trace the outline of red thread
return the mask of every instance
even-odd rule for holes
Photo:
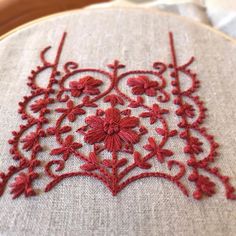
[[[170,42],[172,58],[173,63],[168,66],[173,69],[171,76],[173,77],[172,84],[173,87],[172,94],[176,96],[175,103],[178,107],[176,113],[181,119],[178,125],[182,131],[179,136],[185,140],[186,145],[184,148],[184,152],[189,155],[188,165],[192,168],[192,172],[189,177],[189,180],[195,182],[195,190],[193,194],[194,198],[201,199],[203,195],[212,196],[215,192],[215,183],[210,180],[209,177],[201,175],[198,170],[203,170],[217,177],[221,180],[225,187],[227,199],[236,199],[236,195],[234,193],[235,189],[231,186],[229,182],[229,178],[221,175],[218,168],[212,168],[208,165],[213,162],[216,155],[216,150],[218,146],[213,137],[207,133],[206,128],[201,126],[205,117],[205,108],[202,101],[198,97],[193,95],[193,94],[199,86],[199,82],[196,78],[196,74],[191,71],[188,67],[194,60],[194,56],[185,64],[181,66],[178,66],[174,44],[173,34],[170,32]],[[205,157],[198,161],[198,154],[203,152],[202,142],[198,138],[193,136],[193,131],[197,132],[201,137],[206,139],[210,146],[210,152]],[[192,82],[191,86],[183,91],[182,92],[180,82],[182,79],[180,75],[181,73],[185,74],[190,78]],[[194,122],[189,122],[188,117],[192,118],[195,117],[194,110],[192,106],[185,102],[186,98],[190,99],[193,103],[195,103],[199,110],[199,114],[197,118]]]
[[[43,163],[38,159],[39,153],[44,151],[40,140],[51,135],[57,143],[57,147],[51,148],[48,160],[44,166],[45,172],[52,180],[45,186],[45,192],[49,191],[64,179],[77,176],[89,176],[99,180],[105,184],[114,196],[129,184],[141,178],[152,177],[164,178],[174,184],[188,197],[189,191],[183,182],[182,177],[186,175],[186,168],[191,168],[192,172],[188,177],[189,181],[195,183],[194,198],[200,199],[204,196],[212,196],[215,192],[215,184],[208,175],[213,175],[219,178],[225,186],[227,199],[236,199],[233,188],[229,182],[229,177],[221,175],[218,168],[209,166],[214,160],[218,145],[202,126],[205,116],[205,109],[201,100],[193,94],[200,85],[195,74],[188,68],[194,60],[193,56],[185,65],[178,66],[172,33],[170,33],[170,42],[172,62],[169,66],[161,62],[154,62],[152,70],[138,70],[123,72],[125,66],[116,60],[104,70],[89,68],[80,68],[78,63],[70,61],[65,63],[62,71],[57,70],[66,36],[64,33],[58,48],[54,63],[47,62],[46,55],[52,47],[46,47],[40,54],[42,64],[32,71],[27,85],[31,88],[31,95],[23,97],[23,101],[19,103],[19,112],[25,124],[20,126],[18,131],[12,131],[13,137],[9,142],[12,146],[10,152],[17,164],[10,166],[6,173],[0,172],[0,194],[3,194],[5,187],[12,176],[16,175],[15,180],[10,184],[13,199],[23,194],[27,197],[37,194],[32,185],[34,180],[40,178],[36,168]],[[175,114],[181,119],[176,129],[170,129],[166,119],[173,111],[163,108],[164,103],[171,102],[170,95],[166,90],[168,84],[164,74],[168,68],[171,72],[174,102],[177,107]],[[174,160],[175,152],[166,147],[170,139],[178,135],[184,142],[183,151],[189,160]],[[51,74],[46,87],[42,87],[37,84],[37,79],[40,73],[51,68]],[[69,158],[76,158],[81,161],[78,167],[78,171],[66,172],[66,163]],[[191,78],[191,86],[183,91],[181,87],[181,72]],[[161,172],[152,170],[154,162],[149,160],[154,160],[161,165],[165,165],[170,172]],[[121,91],[119,87],[120,81],[125,82],[128,90],[133,94],[133,97]],[[205,152],[203,138],[210,144],[209,154],[202,158],[198,156]],[[46,124],[50,123],[49,115],[54,112],[57,121],[48,128]],[[73,133],[72,122],[76,125],[76,121],[84,121],[83,125],[77,128],[76,133]],[[136,149],[140,142],[144,140],[143,154]],[[88,153],[82,152],[84,145],[92,146],[92,150]],[[151,136],[147,123],[151,125],[156,134]],[[151,105],[146,103],[146,96],[154,99]],[[132,170],[139,170],[139,174],[132,174]],[[52,110],[51,104],[57,105],[56,109]],[[64,85],[72,78],[68,87]],[[104,103],[105,109],[97,103]],[[175,174],[171,174],[171,169],[175,169]],[[97,79],[96,75],[105,79]],[[197,137],[192,131],[198,133]],[[75,134],[80,135],[77,139]],[[203,175],[205,171],[208,176]]]
[[[121,113],[118,109],[114,108],[110,108],[105,111],[105,118],[97,116],[91,116],[87,117],[85,121],[91,129],[86,133],[85,137],[85,141],[90,144],[93,144],[103,142],[105,143],[105,147],[108,151],[112,152],[114,151],[118,151],[122,149],[122,144],[125,143],[130,144],[134,144],[138,142],[140,138],[140,136],[137,132],[132,129],[137,127],[139,123],[139,119],[137,117],[127,116],[123,118],[121,117]]]

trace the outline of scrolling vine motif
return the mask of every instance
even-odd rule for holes
[[[40,180],[39,167],[43,167],[45,175],[50,179],[44,190],[49,191],[65,178],[76,176],[89,176],[97,179],[104,183],[114,196],[132,182],[145,177],[160,177],[172,182],[188,197],[189,191],[183,181],[185,175],[194,185],[193,198],[200,199],[204,196],[212,196],[216,191],[216,185],[210,176],[218,178],[223,184],[228,199],[236,199],[236,196],[227,176],[222,175],[217,167],[211,167],[215,157],[218,145],[202,125],[205,117],[205,107],[199,97],[194,94],[199,86],[199,82],[196,75],[188,68],[194,61],[193,57],[184,65],[178,66],[174,45],[173,34],[169,34],[172,63],[154,62],[152,70],[136,70],[124,72],[125,66],[116,60],[105,70],[89,68],[81,69],[76,62],[68,61],[60,72],[59,67],[60,58],[67,34],[64,33],[58,48],[54,63],[47,61],[46,56],[51,47],[47,47],[42,51],[40,57],[43,64],[32,71],[27,85],[31,88],[31,94],[24,97],[23,101],[19,103],[19,112],[25,123],[20,126],[18,131],[13,131],[13,137],[9,142],[12,147],[10,152],[17,164],[10,166],[6,172],[0,172],[0,194],[2,195],[11,176],[16,176],[10,185],[12,197],[16,198],[23,194],[27,197],[35,195],[36,191],[33,185],[34,181]],[[48,137],[54,138],[57,147],[50,147],[50,154],[45,164],[40,158],[40,153],[45,151],[42,145],[42,140]],[[167,146],[170,140],[178,140],[177,135],[182,141],[184,157],[180,157]],[[72,158],[79,160],[77,170],[65,172],[67,161]],[[47,86],[41,86],[36,80],[47,70],[51,70]],[[174,112],[179,119],[176,129],[170,128],[167,117]],[[172,99],[177,111],[165,108],[164,103],[170,103]],[[190,82],[186,89],[181,87],[187,76]],[[168,71],[172,79],[170,86],[167,85]],[[155,166],[164,166],[166,170],[156,171]],[[56,117],[56,122],[51,122],[50,115]],[[172,85],[172,92],[167,91]]]

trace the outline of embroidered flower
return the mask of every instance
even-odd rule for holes
[[[32,132],[29,134],[23,139],[22,140],[21,142],[24,143],[23,148],[24,149],[27,151],[31,150],[38,142],[38,136],[36,132]]]
[[[56,109],[57,112],[66,114],[70,122],[71,120],[71,122],[75,121],[77,115],[82,115],[86,113],[83,109],[75,106],[74,105],[73,101],[69,100],[67,103],[67,108],[60,108]]]
[[[165,161],[165,157],[169,157],[173,155],[173,152],[167,149],[163,149],[160,147],[158,145],[153,137],[149,137],[151,138],[148,138],[149,144],[146,144],[144,147],[144,149],[149,150],[147,151],[154,152],[156,154],[157,160],[161,163],[163,163]]]
[[[31,184],[34,179],[38,178],[39,175],[37,173],[33,172],[29,173],[22,172],[15,178],[15,182],[14,182],[10,185],[11,189],[11,194],[13,194],[13,199],[17,198],[18,197],[22,194],[24,193],[25,197],[33,196],[36,194],[34,190],[32,189]]]
[[[208,196],[212,196],[215,192],[215,183],[210,180],[209,177],[201,175],[199,175],[195,173],[194,173],[190,175],[188,179],[191,181],[196,183],[197,190],[195,190],[193,194],[194,198],[199,199],[201,199],[203,194],[204,194]]]
[[[21,143],[24,143],[23,148],[24,150],[29,151],[33,149],[34,151],[38,151],[42,148],[41,147],[38,141],[40,137],[45,137],[45,132],[42,130],[37,131],[39,132],[31,132],[27,135],[21,140]]]
[[[71,90],[71,95],[75,97],[78,97],[83,93],[91,95],[96,95],[100,93],[99,89],[97,87],[101,85],[103,83],[101,80],[95,79],[91,76],[86,76],[77,81],[73,81],[69,83],[69,86]]]
[[[157,104],[153,104],[153,106],[152,111],[148,112],[144,112],[140,114],[140,117],[147,118],[145,117],[150,117],[150,124],[154,124],[157,120],[161,118],[163,114],[167,114],[169,111],[166,109],[161,109]]]
[[[203,152],[203,148],[201,147],[203,144],[204,143],[200,142],[198,138],[194,137],[190,137],[189,140],[189,144],[184,148],[184,152],[186,153],[190,153],[194,154],[192,153],[198,154],[202,152]]]
[[[96,116],[91,116],[86,119],[86,123],[92,128],[85,134],[85,141],[91,144],[99,143],[100,142],[104,142],[105,146],[108,151],[116,151],[121,150],[122,146],[122,142],[133,144],[139,141],[140,135],[135,131],[131,129],[137,127],[139,123],[139,119],[133,116],[121,118],[121,114],[119,110],[114,108],[110,108],[105,111],[105,118],[100,117]]]
[[[144,75],[140,75],[140,76],[129,78],[127,83],[131,88],[132,86],[132,93],[136,95],[141,95],[145,93],[146,95],[151,96],[156,96],[157,94],[158,87],[159,85],[157,81],[155,81],[149,80],[149,77]]]
[[[180,116],[186,115],[187,117],[192,118],[194,117],[194,114],[195,110],[193,106],[187,103],[185,103],[180,107],[182,108],[179,108],[176,112],[177,115]]]
[[[69,158],[70,154],[77,150],[77,149],[82,147],[83,146],[79,143],[75,142],[73,142],[74,138],[72,135],[70,135],[66,137],[65,141],[62,146],[62,147],[54,149],[49,153],[52,155],[59,155],[63,154],[63,156],[62,156],[65,161]]]

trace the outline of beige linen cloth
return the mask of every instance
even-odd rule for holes
[[[30,90],[26,85],[27,78],[31,70],[37,66],[40,62],[38,54],[47,45],[57,46],[63,32],[67,31],[68,35],[61,59],[61,63],[71,60],[77,61],[81,67],[104,68],[116,58],[127,66],[127,70],[136,69],[149,69],[154,61],[159,60],[167,63],[171,61],[168,39],[168,31],[174,32],[179,64],[185,63],[191,56],[195,55],[196,61],[191,67],[196,71],[201,82],[201,87],[197,93],[204,100],[209,111],[205,124],[220,145],[220,155],[216,162],[216,166],[220,167],[223,173],[230,175],[232,184],[236,186],[236,124],[236,108],[234,99],[236,90],[236,44],[218,33],[205,26],[193,23],[180,17],[159,12],[154,10],[132,9],[104,9],[76,11],[55,16],[29,26],[10,35],[0,41],[0,147],[0,168],[4,170],[12,163],[7,141],[11,136],[11,131],[16,129],[22,121],[17,111],[19,102],[24,95],[29,94]],[[217,194],[199,201],[185,197],[175,185],[162,179],[154,178],[143,179],[129,185],[114,198],[102,183],[91,178],[83,177],[75,177],[64,180],[48,193],[41,192],[39,196],[28,198],[22,196],[12,201],[8,188],[0,200],[0,235],[9,235],[24,236],[39,235],[43,236],[50,235],[84,235],[109,236],[114,235],[145,236],[170,235],[185,236],[197,235],[232,236],[236,234],[236,201],[226,200],[221,183],[215,179],[217,186]],[[182,145],[177,141],[170,144],[177,151],[182,149]],[[43,154],[42,159],[46,160],[53,157]],[[53,58],[55,52],[53,48],[48,57]],[[74,167],[72,162],[68,168],[72,170]],[[49,140],[48,144],[53,145],[54,140]],[[188,183],[188,188],[192,190],[192,184]],[[38,188],[44,185],[38,182]],[[49,180],[45,179],[44,184]]]

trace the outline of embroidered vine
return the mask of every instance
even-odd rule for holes
[[[236,199],[235,191],[229,181],[229,177],[222,175],[217,167],[212,167],[218,145],[202,125],[205,117],[205,107],[199,97],[194,94],[199,86],[199,82],[196,75],[189,68],[195,58],[190,59],[186,64],[178,66],[177,59],[172,32],[170,36],[170,49],[172,61],[169,65],[162,62],[154,62],[150,70],[137,70],[127,71],[125,66],[116,60],[104,70],[91,68],[80,68],[76,62],[70,61],[64,64],[63,69],[59,70],[60,59],[67,34],[64,33],[60,42],[54,62],[47,61],[46,57],[51,47],[46,47],[40,54],[42,64],[30,73],[28,85],[31,89],[31,94],[23,98],[19,105],[19,112],[24,122],[17,131],[12,131],[13,137],[9,142],[11,146],[10,153],[17,164],[10,166],[6,172],[0,172],[0,194],[2,195],[9,181],[15,176],[14,180],[9,184],[14,199],[23,194],[26,198],[37,194],[33,182],[40,180],[39,166],[44,168],[44,175],[48,177],[49,181],[44,190],[46,193],[66,178],[77,176],[89,176],[99,180],[115,195],[131,183],[139,179],[149,177],[159,177],[171,182],[179,188],[187,197],[190,193],[184,182],[184,177],[187,176],[189,181],[194,183],[193,198],[200,199],[204,196],[212,196],[216,191],[216,185],[211,176],[218,178],[223,184],[228,199]],[[178,135],[180,137],[184,155],[180,157],[175,152],[174,148],[169,145],[170,141],[176,140]],[[43,162],[40,158],[40,153],[47,153],[41,141],[50,137],[54,144],[48,146],[47,161]],[[47,70],[51,70],[47,85],[43,86],[38,83],[39,77]],[[174,129],[166,119],[175,113],[179,118],[179,122]],[[75,166],[76,170],[67,169],[67,162],[72,159],[77,160],[79,164]],[[181,88],[186,76],[190,80],[189,87]],[[171,103],[173,98],[176,112],[164,104]],[[166,72],[170,72],[171,85],[168,84],[168,76]],[[163,166],[161,170],[155,170],[159,166]],[[209,150],[205,147],[205,143],[209,145]],[[172,86],[172,91],[167,90]],[[190,169],[191,173],[186,172]]]

